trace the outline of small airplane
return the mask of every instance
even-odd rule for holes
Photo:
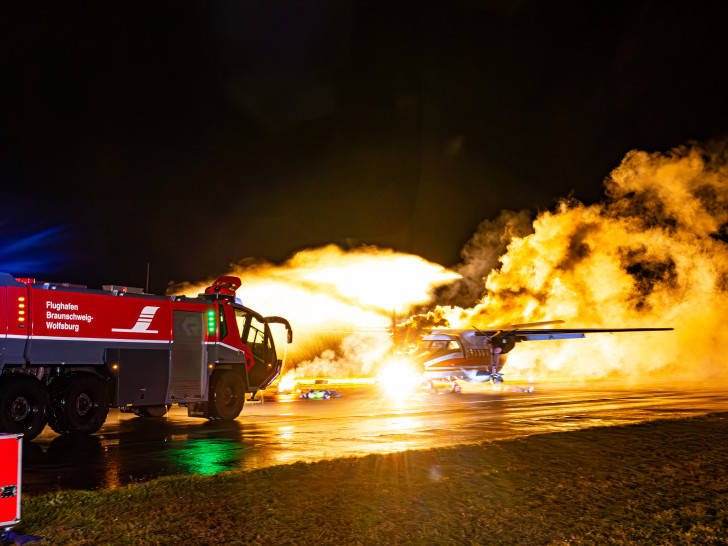
[[[619,328],[609,329],[587,328],[547,329],[538,327],[562,323],[565,321],[552,321],[507,325],[492,329],[483,330],[475,328],[465,329],[433,328],[418,332],[419,342],[414,350],[406,354],[406,360],[421,371],[423,380],[448,379],[457,379],[478,383],[489,382],[493,384],[504,383],[501,371],[511,350],[519,343],[524,341],[586,338],[586,334],[601,333],[668,331],[674,328]],[[395,343],[401,344],[408,339],[409,333],[402,334],[394,330]]]

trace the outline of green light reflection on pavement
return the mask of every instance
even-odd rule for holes
[[[235,468],[242,450],[241,446],[232,440],[226,439],[195,439],[179,444],[169,453],[169,457],[188,474],[212,475]]]

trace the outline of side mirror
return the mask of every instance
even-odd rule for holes
[[[287,342],[290,344],[293,340],[293,335],[291,326],[288,320],[282,317],[274,316],[264,318],[266,323],[270,324],[273,323],[277,323],[282,324],[286,327],[287,331]]]

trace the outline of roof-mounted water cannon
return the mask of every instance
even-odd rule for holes
[[[215,299],[228,299],[237,300],[236,295],[236,291],[242,284],[240,278],[233,276],[222,276],[215,281],[212,285],[205,289],[204,296],[209,297],[211,296]]]

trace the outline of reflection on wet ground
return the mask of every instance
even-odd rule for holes
[[[165,418],[144,418],[112,411],[102,431],[90,437],[59,436],[48,429],[34,441],[24,443],[23,494],[44,493],[59,488],[91,489],[117,486],[175,474],[212,474],[235,469],[251,469],[302,461],[443,446],[599,426],[631,423],[658,418],[673,418],[728,410],[728,392],[724,385],[625,387],[603,382],[585,386],[563,385],[538,385],[534,393],[500,392],[481,385],[465,385],[461,394],[438,394],[420,393],[395,401],[372,386],[338,388],[345,397],[326,400],[300,400],[294,395],[277,397],[277,401],[247,403],[240,417],[233,423],[210,422],[186,417],[186,408],[173,408]]]

